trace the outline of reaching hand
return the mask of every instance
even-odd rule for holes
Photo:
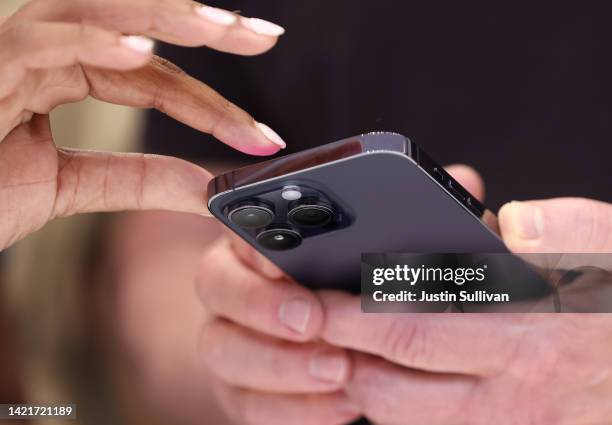
[[[13,15],[0,20],[0,251],[54,218],[84,212],[135,209],[163,209],[205,213],[206,185],[211,176],[204,170],[182,160],[151,155],[86,152],[57,148],[51,134],[48,113],[58,105],[83,99],[89,95],[103,101],[142,108],[155,108],[198,130],[210,133],[223,142],[243,152],[256,155],[270,155],[284,147],[284,143],[269,127],[258,123],[245,112],[202,83],[190,77],[168,61],[152,55],[153,38],[182,46],[207,46],[222,51],[245,55],[260,54],[271,48],[283,31],[281,27],[263,20],[240,17],[232,13],[185,0],[33,0]]]

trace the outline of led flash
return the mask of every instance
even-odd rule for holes
[[[285,186],[281,194],[282,198],[288,201],[294,201],[299,199],[303,196],[298,186]]]

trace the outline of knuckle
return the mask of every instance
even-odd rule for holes
[[[248,278],[244,280],[242,285],[243,296],[238,298],[243,300],[241,307],[248,321],[257,321],[261,320],[260,315],[263,306],[261,300],[266,295],[261,292],[266,289],[267,286],[260,285],[261,282],[259,277],[253,273],[251,273]]]
[[[172,62],[166,59],[156,55],[154,55],[151,61],[152,66],[153,66],[158,70],[168,74],[182,75],[186,73],[178,66]]]
[[[195,283],[196,283],[195,288],[197,296],[205,310],[209,312],[214,314],[215,312],[214,308],[215,304],[210,298],[208,280],[207,278],[203,278],[197,277]]]
[[[82,44],[103,43],[107,41],[104,35],[111,34],[117,34],[110,31],[106,31],[100,28],[82,21],[76,24],[75,33],[75,37],[76,41]]]
[[[363,415],[375,421],[382,423],[393,423],[397,418],[392,417],[391,413],[397,410],[395,405],[379,391],[372,387],[372,390],[366,389],[362,391],[357,401],[358,404]]]
[[[152,12],[150,22],[149,21],[150,26],[149,30],[154,32],[169,33],[167,32],[175,33],[177,28],[177,23],[175,17],[171,15],[160,6],[158,6],[155,11]],[[162,0],[158,3],[164,3]]]
[[[468,392],[462,402],[458,404],[458,409],[450,412],[449,418],[465,418],[465,423],[480,425],[486,425],[494,423],[500,425],[524,425],[555,424],[548,415],[543,403],[539,403],[535,409],[533,401],[537,396],[521,383],[508,384],[502,391],[499,382],[483,381],[479,382],[475,381],[472,390]],[[492,394],[495,394],[496,404],[491,404]],[[500,412],[507,412],[500,417]],[[498,396],[504,394],[503,398]]]
[[[467,418],[466,423],[475,424],[486,424],[495,423],[497,413],[491,409],[482,407],[488,405],[483,399],[483,394],[488,395],[486,383],[474,379],[471,386],[457,402],[455,407],[449,411],[449,418]],[[506,399],[504,402],[507,403]]]
[[[175,0],[153,0],[150,15],[150,30],[157,31],[161,30],[165,32],[169,29],[177,25],[176,15],[179,11],[178,6],[183,2],[178,2]]]
[[[224,264],[227,260],[226,256],[227,250],[227,242],[223,239],[216,242],[208,249],[204,252],[200,258],[200,265],[199,270],[200,274],[206,274],[206,276],[211,276],[215,278],[221,278],[225,275],[222,273]]]
[[[430,353],[428,348],[426,331],[419,320],[411,320],[401,317],[392,322],[384,336],[383,345],[386,354],[391,360],[399,362],[406,365],[419,365],[426,359]]]
[[[239,418],[240,418],[241,422],[250,425],[271,425],[271,418],[267,417],[264,411],[264,407],[260,404],[255,392],[248,391],[239,391],[234,397],[236,413]]]
[[[368,358],[360,358],[360,355],[354,359],[358,362],[348,383],[346,389],[347,396],[358,406],[358,410],[365,416],[375,421],[383,423],[392,423],[393,419],[389,417],[391,412],[397,413],[397,406],[394,395],[382,390],[380,389],[390,387],[394,384],[388,381],[388,375],[379,369],[380,364],[384,364],[384,360],[376,360]]]
[[[54,208],[52,217],[63,217],[71,215],[77,208],[77,201],[81,183],[81,169],[74,152],[61,149],[58,149],[58,174],[57,179],[58,183]]]
[[[149,65],[150,74],[148,80],[148,91],[149,93],[148,106],[164,113],[166,112],[166,104],[169,98],[172,98],[177,90],[176,79],[181,77],[184,73],[183,71],[171,62],[158,56],[154,56]]]
[[[211,376],[212,389],[219,404],[232,423],[246,424],[243,411],[245,402],[244,399],[248,390],[243,389],[229,385],[215,377]]]
[[[525,385],[532,387],[536,387],[543,384],[553,382],[555,378],[559,373],[559,369],[562,365],[562,358],[564,334],[557,319],[554,323],[549,324],[542,334],[538,332],[528,338],[523,342],[511,368],[521,376]]]
[[[77,23],[76,31],[76,35],[78,40],[83,40],[87,39],[87,37],[92,35],[93,32],[91,28],[83,22],[82,21]]]
[[[222,96],[218,94],[216,101],[218,120],[222,121],[227,119],[232,116],[235,109],[234,105],[228,100]]]
[[[208,87],[206,87],[209,104],[212,106],[210,118],[209,133],[218,138],[219,129],[232,122],[250,122],[254,124],[255,120],[247,113],[238,108],[231,102],[215,91]]]
[[[19,47],[24,44],[24,40],[31,34],[33,29],[32,26],[34,24],[28,24],[23,22],[19,22],[11,25],[7,28],[2,31],[3,46],[11,46],[15,49],[13,51],[20,55],[26,53]]]
[[[223,362],[225,346],[224,341],[225,343],[224,335],[228,329],[226,325],[221,321],[217,319],[206,322],[202,327],[198,341],[197,348],[205,364],[213,373],[219,369],[215,366]]]

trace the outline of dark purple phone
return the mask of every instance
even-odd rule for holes
[[[213,179],[209,188],[209,208],[214,215],[297,281],[310,288],[330,288],[359,292],[361,253],[387,252],[484,253],[508,252],[495,230],[495,218],[483,205],[408,138],[395,133],[372,133],[350,138],[226,173]]]

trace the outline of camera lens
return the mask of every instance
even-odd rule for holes
[[[334,217],[334,213],[331,207],[325,202],[318,200],[306,200],[301,202],[296,206],[290,209],[288,216],[293,223],[300,226],[311,227],[322,227],[331,222]]]
[[[272,250],[289,250],[295,248],[301,244],[302,238],[298,232],[294,230],[286,228],[276,228],[262,231],[257,237],[259,244],[265,248]]]
[[[264,203],[259,201],[249,201],[239,204],[230,210],[228,217],[231,222],[243,228],[252,229],[264,227],[268,226],[274,220],[274,213],[271,207]]]

